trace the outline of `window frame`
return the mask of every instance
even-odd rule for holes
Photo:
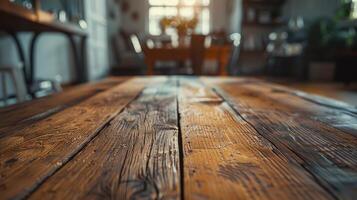
[[[164,3],[162,4],[152,4],[151,5],[150,0],[147,1],[148,5],[148,33],[152,35],[158,35],[162,34],[160,30],[160,33],[152,33],[152,31],[150,27],[151,20],[150,9],[153,8],[176,8],[177,10],[177,16],[181,16],[182,14],[182,10],[189,8],[194,9],[198,9],[200,13],[200,19],[199,24],[203,23],[203,13],[205,10],[208,11],[208,19],[206,23],[207,23],[207,29],[206,31],[202,30],[202,26],[200,32],[204,32],[204,34],[208,34],[210,32],[211,28],[211,12],[210,8],[211,6],[212,0],[206,0],[207,2],[208,3],[204,3],[205,0],[198,0],[202,2],[203,3],[188,5],[183,2],[186,0],[177,0],[177,4],[176,5],[172,4],[172,5]]]

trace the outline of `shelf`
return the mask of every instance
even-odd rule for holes
[[[244,6],[255,7],[262,7],[266,8],[273,7],[271,8],[281,7],[285,2],[285,0],[243,0],[243,4]]]
[[[347,20],[342,20],[337,23],[337,26],[340,28],[346,28],[353,27],[357,27],[357,19],[345,19]]]
[[[249,22],[243,22],[242,25],[245,26],[250,27],[248,26],[253,27],[275,27],[284,25],[284,23],[282,22],[273,22],[265,23]]]
[[[243,3],[244,7],[243,12],[243,21],[242,25],[248,27],[275,27],[284,25],[284,24],[281,19],[281,14],[279,10],[281,7],[285,2],[285,0],[270,0],[272,1],[264,0],[244,0]],[[262,22],[266,20],[266,23]]]
[[[247,65],[254,63],[255,66],[261,65],[265,65],[265,60],[268,56],[268,54],[265,49],[266,49],[266,45],[265,40],[269,33],[274,30],[285,25],[285,24],[282,20],[281,9],[286,0],[242,0],[243,4],[243,10],[242,33],[242,41],[243,47],[253,47],[252,50],[246,49],[241,49],[240,54],[242,63],[248,63]],[[252,42],[253,39],[254,45],[244,45]],[[263,23],[264,20],[267,23]],[[260,62],[261,64],[257,63]]]
[[[246,54],[255,55],[265,54],[267,52],[264,50],[244,50],[242,49],[240,53],[242,54]]]
[[[7,1],[0,0],[0,29],[5,30],[16,32],[19,31],[48,32],[59,32],[69,34],[74,34],[78,35],[83,36],[87,35],[86,31],[82,29],[78,26],[70,23],[63,23],[55,20],[51,14],[47,12],[40,10],[37,11],[29,10],[20,6],[18,6]]]
[[[336,55],[339,56],[346,56],[357,57],[357,50],[347,49],[337,49],[336,51]]]
[[[17,17],[21,17],[25,18],[29,20],[37,20],[37,15],[35,11],[34,10],[30,10],[12,3],[11,3],[7,0],[0,0],[0,11],[3,12],[11,13],[13,15]],[[3,21],[5,20],[0,20]]]

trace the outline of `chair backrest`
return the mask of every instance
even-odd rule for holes
[[[232,74],[236,74],[236,71],[238,71],[237,67],[239,58],[240,50],[241,38],[241,34],[239,33],[233,33],[230,35],[230,39],[233,45],[232,51],[231,53],[231,57],[228,64],[228,71],[232,72],[230,73]]]
[[[128,52],[133,50],[133,47],[130,41],[130,34],[123,30],[121,30],[120,29],[119,34],[123,42],[124,46],[124,50],[127,51],[128,51]]]
[[[8,97],[7,90],[5,75],[6,74],[10,75],[14,87],[17,100],[17,103],[20,103],[26,101],[27,97],[27,93],[26,82],[24,77],[23,70],[22,71],[23,66],[24,65],[20,64],[17,66],[1,66],[0,68],[0,72],[2,83],[1,82],[2,87],[3,88],[1,88],[5,104]]]
[[[137,35],[133,34],[130,36],[130,40],[135,52],[139,54],[141,54],[143,51],[141,43]]]
[[[206,36],[204,35],[192,35],[191,38],[190,48],[191,52],[191,64],[195,75],[201,75],[204,61],[205,47],[205,40]]]

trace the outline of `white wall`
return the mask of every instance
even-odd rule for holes
[[[118,33],[119,30],[122,24],[121,13],[119,4],[114,0],[108,0],[107,2],[107,6],[108,10],[107,11],[108,15],[107,24],[108,43],[109,51],[109,60],[110,66],[115,66],[117,61],[114,54],[115,53],[112,49],[115,41],[113,39]]]
[[[57,76],[61,76],[64,83],[74,81],[74,74],[72,73],[74,68],[74,64],[72,60],[71,50],[66,39],[63,35],[55,34],[43,34],[39,39],[36,46],[35,69],[36,78],[53,79]],[[3,35],[0,39],[0,65],[15,65],[19,63],[20,59],[17,52],[16,47],[12,39],[7,35]],[[28,51],[31,34],[20,34],[20,40],[23,46],[27,58],[30,56]]]
[[[237,32],[241,32],[242,13],[242,0],[232,0],[231,9],[232,9],[231,13],[231,17],[229,18],[230,24],[230,32],[232,33]]]
[[[88,24],[88,28],[87,30],[88,34],[87,45],[87,64],[88,70],[89,80],[93,80],[101,78],[109,73],[109,52],[108,46],[107,9],[107,2],[102,0],[85,0],[86,15],[86,19]]]
[[[72,56],[72,52],[69,46],[67,39],[63,35],[55,34],[44,34],[38,39],[36,47],[35,68],[35,72],[36,78],[41,79],[47,79],[54,80],[60,77],[63,83],[69,83],[75,81],[74,63]],[[15,45],[13,40],[7,35],[3,34],[0,38],[0,66],[11,66],[20,64],[20,59]],[[29,45],[32,34],[28,33],[23,33],[25,34],[20,34],[20,42],[22,43],[25,53],[26,58],[30,57],[29,56]],[[13,82],[7,74],[6,77],[6,83],[8,94],[13,94],[14,89]],[[0,98],[3,97],[2,90],[2,80],[0,83]]]
[[[229,16],[231,14],[226,11],[231,11],[232,10],[228,9],[227,2],[231,0],[211,0],[210,5],[210,7],[211,31],[227,30],[229,26]]]

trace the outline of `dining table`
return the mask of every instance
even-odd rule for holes
[[[190,45],[180,45],[178,46],[166,45],[161,46],[145,47],[143,51],[145,56],[145,62],[147,66],[147,75],[154,75],[155,64],[160,61],[175,61],[184,62],[191,59],[191,49]],[[210,45],[204,48],[204,53],[203,60],[213,61],[217,62],[218,69],[216,74],[223,76],[227,75],[227,67],[231,54],[232,48],[232,44],[216,44],[214,45]]]
[[[261,79],[238,77],[157,76],[110,77],[100,81],[77,86],[56,94],[0,109],[0,199],[197,199],[202,200],[206,199],[303,200],[357,199],[357,107],[342,102],[296,90]]]

